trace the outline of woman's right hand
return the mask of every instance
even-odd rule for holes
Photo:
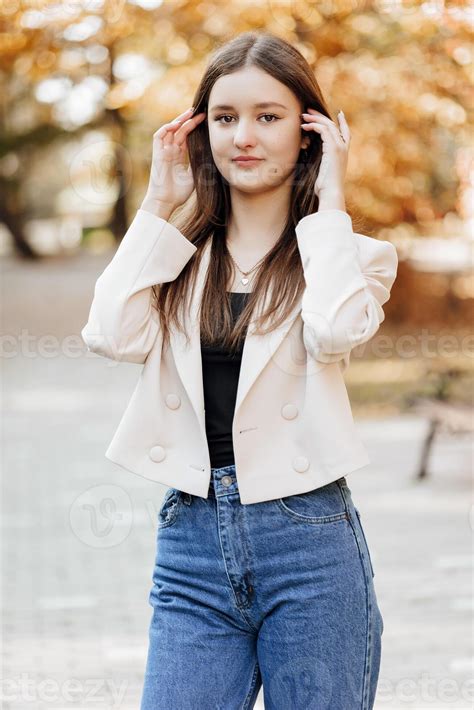
[[[194,179],[190,165],[186,166],[187,148],[187,136],[206,116],[205,111],[193,116],[192,109],[188,109],[172,121],[161,126],[153,135],[153,147],[152,162],[148,187],[141,208],[167,218],[174,210],[188,199],[194,188]]]

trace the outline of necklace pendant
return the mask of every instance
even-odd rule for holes
[[[244,278],[241,279],[241,283],[244,285],[246,285],[249,281],[249,279],[244,277]]]

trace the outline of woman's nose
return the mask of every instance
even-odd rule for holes
[[[236,146],[249,145],[255,145],[255,134],[253,130],[249,124],[244,122],[240,122],[236,129],[234,137],[234,143]]]

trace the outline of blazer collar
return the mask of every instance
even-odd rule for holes
[[[212,240],[211,236],[203,250],[189,310],[184,316],[184,325],[190,341],[187,346],[185,335],[173,327],[170,331],[170,343],[178,373],[186,390],[204,433],[205,429],[204,398],[200,335],[200,306],[210,258]],[[297,316],[301,311],[301,298],[280,326],[266,335],[256,335],[249,326],[244,343],[234,414],[235,416],[256,380],[283,340]],[[263,312],[271,300],[271,289],[269,289],[266,300],[258,311],[258,315]]]

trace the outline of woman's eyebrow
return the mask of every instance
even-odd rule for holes
[[[266,108],[274,106],[277,106],[286,110],[288,107],[280,103],[276,102],[261,102],[253,105],[253,108]],[[234,110],[234,106],[227,104],[221,104],[211,107],[210,111],[223,110]]]

